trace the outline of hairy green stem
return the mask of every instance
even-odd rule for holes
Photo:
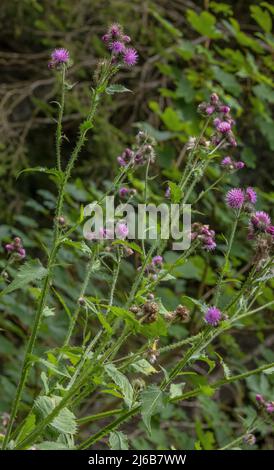
[[[65,64],[63,64],[61,74],[61,99],[59,105],[59,110],[57,123],[56,134],[56,158],[57,168],[60,172],[62,170],[61,163],[61,156],[62,134],[62,123],[64,111],[65,96],[65,92],[66,88],[65,81],[66,68]]]
[[[3,443],[2,450],[6,449],[17,413],[25,384],[27,380],[31,364],[29,357],[33,352],[38,333],[50,286],[52,277],[52,273],[55,263],[59,246],[59,229],[58,220],[62,212],[65,190],[74,165],[83,146],[88,128],[85,127],[81,129],[80,134],[67,166],[65,173],[59,188],[54,224],[53,242],[47,265],[47,275],[44,281],[39,301],[32,328],[32,330],[26,349],[19,381],[17,388],[10,415],[10,419]],[[93,92],[90,110],[87,121],[92,122],[98,103],[100,94],[97,87]]]
[[[220,275],[218,279],[215,293],[214,298],[214,305],[218,306],[218,303],[221,291],[222,284],[229,261],[229,259],[233,243],[235,236],[236,230],[239,220],[241,213],[241,208],[237,210],[232,228],[232,229],[229,240],[227,251],[225,257],[225,262],[222,268]]]

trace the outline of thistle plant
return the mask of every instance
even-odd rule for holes
[[[26,168],[25,172],[42,172],[51,176],[56,183],[57,193],[51,244],[47,258],[43,263],[30,259],[18,237],[5,245],[8,262],[1,276],[7,284],[0,295],[4,296],[31,283],[40,282],[36,310],[11,411],[6,421],[2,449],[87,449],[103,440],[107,436],[113,439],[118,433],[124,449],[128,445],[122,427],[134,416],[140,415],[149,435],[153,416],[170,404],[176,405],[199,396],[203,388],[197,377],[197,386],[186,378],[197,362],[202,360],[211,363],[207,353],[214,345],[215,339],[254,315],[262,315],[274,302],[258,303],[262,287],[271,277],[273,270],[274,229],[269,215],[256,209],[257,195],[253,188],[231,188],[224,197],[228,211],[233,211],[234,220],[217,277],[217,281],[211,293],[195,297],[183,296],[184,301],[171,312],[164,307],[165,299],[160,297],[158,288],[176,278],[176,268],[182,266],[198,251],[209,257],[217,249],[220,237],[213,228],[197,219],[192,223],[191,245],[171,263],[165,257],[170,242],[159,237],[155,240],[130,241],[128,227],[121,215],[116,216],[116,241],[111,239],[107,228],[102,228],[99,239],[91,235],[85,239],[81,232],[85,218],[82,210],[76,223],[68,223],[65,200],[69,183],[90,131],[94,126],[97,109],[105,94],[114,94],[128,91],[124,86],[111,83],[121,67],[133,67],[139,58],[136,50],[129,45],[131,38],[125,34],[120,25],[113,24],[102,38],[111,56],[99,61],[94,76],[87,116],[81,124],[74,148],[69,158],[65,158],[62,144],[64,139],[63,120],[67,95],[72,87],[68,82],[70,55],[66,49],[56,49],[51,55],[48,73],[55,73],[60,87],[56,132],[56,168]],[[180,214],[185,203],[196,203],[219,184],[223,176],[243,169],[244,163],[226,153],[237,150],[237,143],[232,129],[235,123],[229,106],[221,102],[217,94],[213,92],[208,102],[201,103],[198,108],[203,120],[201,134],[188,142],[185,165],[178,182],[169,181],[162,202],[178,203]],[[99,200],[100,206],[110,194],[126,204],[137,199],[147,205],[150,199],[150,176],[157,161],[157,142],[144,131],[139,131],[132,147],[127,147],[117,158],[117,175],[112,185]],[[59,292],[55,277],[61,248],[77,246],[86,263],[83,281],[78,287],[73,309],[69,308]],[[39,341],[39,331],[49,307],[50,294],[61,304],[69,318],[66,334],[62,344],[46,352],[49,360],[34,355]],[[224,288],[229,279],[231,252],[239,229],[246,230],[247,242],[254,245],[254,256],[248,271],[226,303],[221,302]],[[243,439],[251,445],[255,443],[253,434],[262,419],[268,424],[273,416],[274,407],[272,402],[258,395],[254,400],[254,407],[258,407],[258,415],[242,434],[223,448],[228,448]],[[211,396],[221,387],[274,369],[274,362],[234,375],[220,359],[225,375],[215,380],[209,376],[206,392]],[[94,273],[99,277],[101,268],[106,268],[110,276],[108,298],[91,297],[88,293]],[[23,392],[27,388],[30,371],[37,366],[42,368],[42,387],[31,405],[24,403]],[[162,338],[175,323],[186,324],[193,320],[196,332],[175,342],[161,345]],[[196,187],[203,184],[203,176],[215,161],[220,162],[223,173],[210,187],[202,190],[198,198],[193,201]],[[130,289],[122,296],[117,292],[125,259],[134,266],[134,273]],[[144,184],[139,194],[130,186],[135,172],[142,172]],[[100,406],[94,414],[82,416],[87,400],[94,398]],[[8,267],[22,264],[13,280],[9,279]],[[104,393],[114,398],[108,409],[104,409]],[[140,339],[134,350],[126,347],[136,335]],[[97,318],[97,331],[91,333],[90,318]],[[91,433],[89,424],[99,422],[99,431]],[[88,436],[83,440],[81,430],[84,425]],[[178,356],[169,354],[176,349]]]

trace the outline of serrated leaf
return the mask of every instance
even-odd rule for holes
[[[43,310],[43,316],[45,317],[54,316],[55,314],[55,309],[53,308],[51,308],[47,306],[45,306],[45,308]]]
[[[47,270],[42,266],[41,262],[37,259],[38,260],[33,260],[25,262],[19,269],[17,274],[13,280],[0,294],[2,296],[12,292],[18,289],[20,289],[26,286],[32,282],[36,282],[44,278],[47,274]]]
[[[89,130],[93,128],[93,123],[89,120],[85,120],[85,121],[81,123],[80,127],[80,131],[81,133],[85,133]]]
[[[45,441],[41,443],[35,445],[35,448],[39,450],[69,450],[69,449],[65,444],[52,441]]]
[[[17,437],[16,441],[22,441],[28,434],[32,432],[35,427],[36,419],[35,415],[32,413],[28,415]]]
[[[154,373],[157,373],[157,370],[145,359],[140,359],[140,360],[132,364],[132,368],[137,372],[139,372],[147,376]]]
[[[58,375],[65,377],[70,378],[70,376],[67,372],[63,372],[56,367],[53,363],[44,359],[34,355],[30,355],[29,357],[29,361],[30,361],[33,363],[39,363],[45,366],[45,367],[53,372]]]
[[[110,433],[109,442],[109,443],[111,450],[128,450],[128,439],[126,435],[122,432],[118,431],[114,431]]]
[[[37,172],[42,173],[48,174],[56,177],[59,183],[61,182],[64,176],[64,174],[62,171],[55,168],[37,167],[30,167],[32,168],[28,168],[24,169],[17,173],[16,178],[19,178],[22,174],[31,173]]]
[[[274,367],[272,367],[263,371],[264,374],[269,375],[274,373]]]
[[[210,359],[205,355],[201,355],[197,354],[199,355],[193,355],[191,358],[191,360],[198,361],[202,361],[206,363],[209,367],[208,374],[212,373],[211,372],[215,367],[216,366],[215,361],[214,361]]]
[[[155,385],[151,385],[141,393],[141,410],[142,418],[147,429],[150,434],[151,432],[151,417],[165,408],[165,397],[163,392],[160,388]]]
[[[106,93],[111,95],[117,93],[131,92],[131,90],[130,90],[124,86],[119,84],[112,84],[106,88]]]
[[[50,428],[51,427],[60,432],[66,434],[70,434],[74,435],[77,431],[77,427],[75,415],[67,408],[65,406],[59,413],[50,424]],[[35,401],[34,408],[42,419],[46,418],[54,409],[58,405],[61,400],[61,397],[53,396],[55,397],[43,396],[39,396]]]
[[[134,395],[133,389],[127,377],[123,374],[112,364],[109,364],[105,366],[105,370],[109,376],[120,389],[123,395],[125,402],[130,409],[133,403]]]
[[[251,15],[252,17],[266,33],[271,33],[272,27],[272,20],[270,15],[268,11],[261,8],[257,5],[252,5],[251,7],[250,5]]]
[[[172,399],[181,396],[183,392],[183,390],[185,386],[185,382],[178,384],[171,384],[170,389],[170,398]]]

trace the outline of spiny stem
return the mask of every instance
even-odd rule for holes
[[[225,257],[225,262],[222,268],[217,284],[213,303],[217,306],[221,291],[222,284],[229,260],[230,255],[233,243],[235,236],[236,230],[240,216],[241,212],[241,208],[237,210],[232,228],[232,229],[229,240],[227,251]]]
[[[25,384],[27,380],[31,363],[28,358],[33,352],[39,329],[51,282],[52,276],[52,272],[56,259],[59,246],[59,227],[58,220],[62,212],[64,197],[66,186],[70,177],[72,169],[84,143],[86,135],[88,129],[84,128],[80,133],[79,137],[68,164],[63,178],[59,188],[54,224],[53,242],[47,265],[47,275],[44,281],[37,309],[35,316],[31,334],[26,348],[21,373],[10,415],[10,419],[3,443],[2,450],[6,449],[17,413]],[[97,88],[93,91],[93,94],[90,111],[88,117],[89,122],[93,119],[97,107],[100,93],[99,95]]]
[[[66,67],[64,63],[62,67],[61,78],[61,97],[58,116],[56,132],[56,155],[57,167],[60,172],[62,170],[61,163],[61,156],[62,134],[62,123],[64,111],[65,96],[65,92],[66,88],[65,81]]]

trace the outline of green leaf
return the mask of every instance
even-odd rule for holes
[[[19,433],[16,440],[18,442],[24,440],[24,439],[28,434],[32,432],[35,427],[36,422],[36,418],[34,414],[32,413],[28,415]]]
[[[182,191],[178,185],[175,183],[170,181],[169,180],[168,185],[170,189],[171,195],[171,199],[172,203],[176,204],[180,202],[182,198]]]
[[[157,373],[157,370],[145,359],[140,359],[140,360],[132,364],[132,368],[137,372],[141,373],[147,376],[154,373]]]
[[[112,95],[116,93],[132,92],[130,90],[124,86],[119,84],[112,84],[106,88],[106,93],[110,95]]]
[[[91,121],[87,119],[86,121],[85,119],[85,121],[81,123],[80,128],[80,133],[83,134],[84,134],[89,130],[93,128],[93,124],[92,121]]]
[[[252,17],[266,33],[271,33],[272,27],[272,20],[270,15],[268,11],[263,9],[256,5],[251,5],[250,8]]]
[[[99,311],[98,312],[98,309],[96,313],[99,320],[104,329],[110,334],[108,335],[112,335],[113,331],[112,327],[110,325],[106,319],[105,315]]]
[[[193,28],[203,36],[214,39],[215,38],[219,38],[221,35],[219,31],[217,31],[215,27],[216,19],[212,14],[206,11],[204,11],[199,15],[193,10],[187,10],[187,19]]]
[[[26,286],[32,282],[36,282],[42,279],[47,275],[47,271],[42,265],[38,259],[37,260],[33,260],[25,262],[19,269],[17,274],[11,283],[0,293],[0,297],[7,294],[12,292],[18,289],[20,289]]]
[[[170,33],[172,37],[178,38],[182,36],[182,35],[181,31],[173,26],[172,23],[171,23],[161,16],[158,12],[151,8],[150,7],[150,12],[153,16],[163,27],[166,31]]]
[[[125,402],[130,409],[132,405],[134,397],[133,389],[129,381],[126,376],[116,369],[116,368],[113,364],[109,364],[104,367],[106,371],[109,376],[120,389],[123,395]]]
[[[231,93],[236,97],[240,95],[242,91],[242,88],[238,81],[236,80],[235,76],[231,73],[226,72],[217,66],[212,66],[212,70],[214,74],[215,79],[221,84],[224,89]]]
[[[112,245],[121,245],[126,246],[137,252],[142,255],[143,255],[143,252],[141,248],[134,242],[129,242],[125,240],[117,240],[113,242],[112,241]]]
[[[269,375],[274,373],[274,367],[270,367],[272,368],[269,368],[263,371],[264,374]]]
[[[110,433],[109,442],[109,443],[111,450],[128,450],[128,439],[126,435],[122,432],[118,431],[114,431]]]
[[[57,178],[59,185],[62,180],[64,176],[64,174],[62,171],[55,168],[37,167],[30,167],[32,168],[28,168],[24,169],[17,173],[16,178],[18,178],[23,174],[28,173],[32,173],[36,172],[48,174],[53,176]]]
[[[45,306],[45,308],[43,310],[43,316],[45,317],[54,316],[55,314],[55,309],[53,308],[51,308],[47,306]]]
[[[42,441],[44,442],[35,445],[35,449],[36,448],[39,450],[69,450],[69,449],[65,444],[52,441]]]
[[[170,389],[170,397],[171,399],[174,398],[181,396],[183,392],[183,390],[185,386],[185,382],[178,384],[171,384]]]
[[[65,406],[54,419],[49,426],[61,433],[74,435],[77,431],[77,427],[75,415],[67,408]],[[35,401],[34,408],[38,415],[43,419],[47,417],[61,401],[61,397],[53,396],[54,397],[44,396],[39,396]]]
[[[58,375],[65,377],[70,378],[70,376],[67,372],[63,372],[58,369],[53,363],[44,359],[34,355],[30,355],[29,357],[29,361],[30,361],[33,363],[39,363],[45,366],[45,367],[53,372]]]
[[[151,434],[151,417],[165,408],[165,397],[163,392],[160,388],[155,385],[151,385],[146,389],[142,391],[141,396],[141,412],[144,423],[147,428],[149,433]]]
[[[201,355],[197,354],[199,355],[193,355],[191,358],[192,361],[201,361],[207,363],[209,367],[209,369],[207,373],[210,374],[211,372],[215,367],[216,366],[215,361],[214,361],[210,359],[205,355]]]

